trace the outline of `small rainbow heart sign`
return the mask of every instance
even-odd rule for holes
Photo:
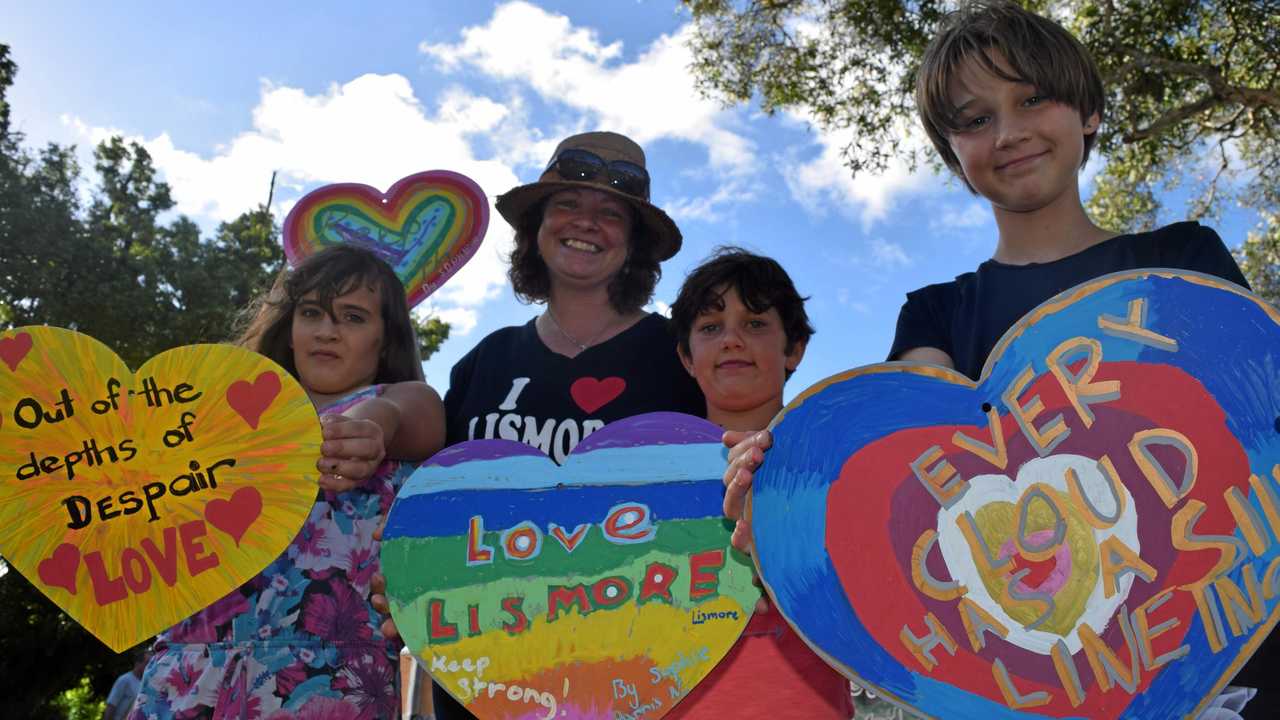
[[[1231,284],[1193,273],[1146,269],[1106,276],[1065,292],[1032,311],[1000,339],[978,383],[941,368],[902,363],[873,365],[830,378],[803,393],[775,420],[774,445],[753,484],[752,517],[758,566],[780,609],[810,644],[850,677],[927,718],[1193,718],[1201,712],[1264,640],[1280,616],[1280,322],[1276,309]]]
[[[251,578],[284,551],[309,514],[316,495],[320,431],[317,415],[305,392],[287,372],[261,355],[229,345],[192,345],[160,353],[133,373],[112,350],[87,335],[52,327],[23,327],[0,333],[0,555],[85,628],[117,652],[125,650],[212,603]]]
[[[387,519],[381,557],[393,617],[403,637],[438,682],[473,713],[486,720],[537,718],[605,719],[660,718],[710,672],[738,638],[759,598],[749,561],[729,547],[730,529],[721,514],[724,455],[719,428],[704,420],[676,413],[649,413],[607,425],[579,443],[560,468],[534,447],[507,440],[476,440],[441,451],[413,474],[401,491]]]
[[[390,265],[406,288],[406,296],[411,307],[421,302],[461,268],[477,251],[488,227],[489,203],[482,189],[468,177],[452,171],[432,170],[401,178],[385,193],[364,184],[344,183],[323,186],[305,195],[288,214],[282,231],[287,260],[294,266],[324,247],[343,244],[358,245],[369,249]]]

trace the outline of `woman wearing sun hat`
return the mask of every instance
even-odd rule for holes
[[[668,215],[649,201],[649,179],[643,150],[627,137],[611,132],[586,132],[561,141],[538,181],[517,187],[497,198],[497,210],[516,231],[508,275],[518,299],[544,305],[543,311],[524,325],[503,328],[488,335],[453,367],[446,399],[447,445],[474,439],[506,438],[534,445],[560,463],[580,440],[609,422],[646,412],[675,411],[701,416],[706,412],[701,391],[680,364],[666,318],[644,311],[661,273],[659,264],[677,254],[682,234]],[[474,717],[437,685],[433,693],[436,717],[440,720]]]
[[[490,334],[454,366],[446,399],[447,444],[473,439],[506,438],[534,445],[560,463],[579,441],[608,422],[650,411],[677,411],[700,415],[705,411],[702,396],[674,352],[675,341],[663,316],[644,312],[660,274],[659,263],[672,257],[681,247],[681,232],[667,214],[649,202],[649,178],[642,149],[627,137],[611,132],[588,132],[567,138],[557,147],[547,167],[536,182],[517,187],[497,198],[497,210],[516,231],[508,274],[517,298],[545,305],[541,313],[523,325],[504,328]]]

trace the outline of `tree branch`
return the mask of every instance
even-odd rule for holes
[[[1162,134],[1172,127],[1219,104],[1221,100],[1211,94],[1190,105],[1185,105],[1174,109],[1164,114],[1154,122],[1147,126],[1121,136],[1123,141],[1127,143],[1139,142]]]
[[[1227,82],[1218,68],[1211,65],[1191,63],[1151,55],[1135,48],[1125,48],[1132,56],[1134,60],[1143,65],[1161,68],[1171,74],[1189,77],[1199,77],[1209,85],[1213,95],[1224,101],[1234,102],[1253,107],[1269,107],[1280,109],[1280,90],[1273,88],[1258,88],[1233,85]],[[1128,69],[1137,63],[1127,63],[1124,67]]]

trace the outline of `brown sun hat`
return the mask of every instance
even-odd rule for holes
[[[640,241],[652,243],[657,260],[664,261],[675,255],[681,247],[682,235],[675,222],[663,211],[648,201],[648,182],[644,152],[638,144],[623,135],[611,132],[589,132],[568,137],[557,146],[547,167],[537,182],[519,186],[498,197],[496,209],[512,227],[518,227],[524,215],[551,194],[560,190],[575,188],[587,188],[610,193],[628,202],[635,209],[636,219],[643,229],[637,235]],[[604,162],[593,176],[582,179],[567,179],[557,162],[566,150],[584,151]],[[621,162],[623,167],[638,168],[644,175],[643,187],[638,187],[635,174],[628,174],[625,179],[633,182],[611,182],[611,170],[603,165]]]

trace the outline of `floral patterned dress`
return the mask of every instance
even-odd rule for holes
[[[307,521],[285,552],[251,581],[160,635],[141,681],[142,687],[128,720],[389,720],[399,714],[398,646],[384,639],[379,629],[380,618],[369,602],[370,578],[379,567],[379,548],[372,536],[413,467],[409,464],[387,461],[361,486],[344,493],[321,492]],[[352,394],[320,411],[337,414],[382,390],[375,386]]]

